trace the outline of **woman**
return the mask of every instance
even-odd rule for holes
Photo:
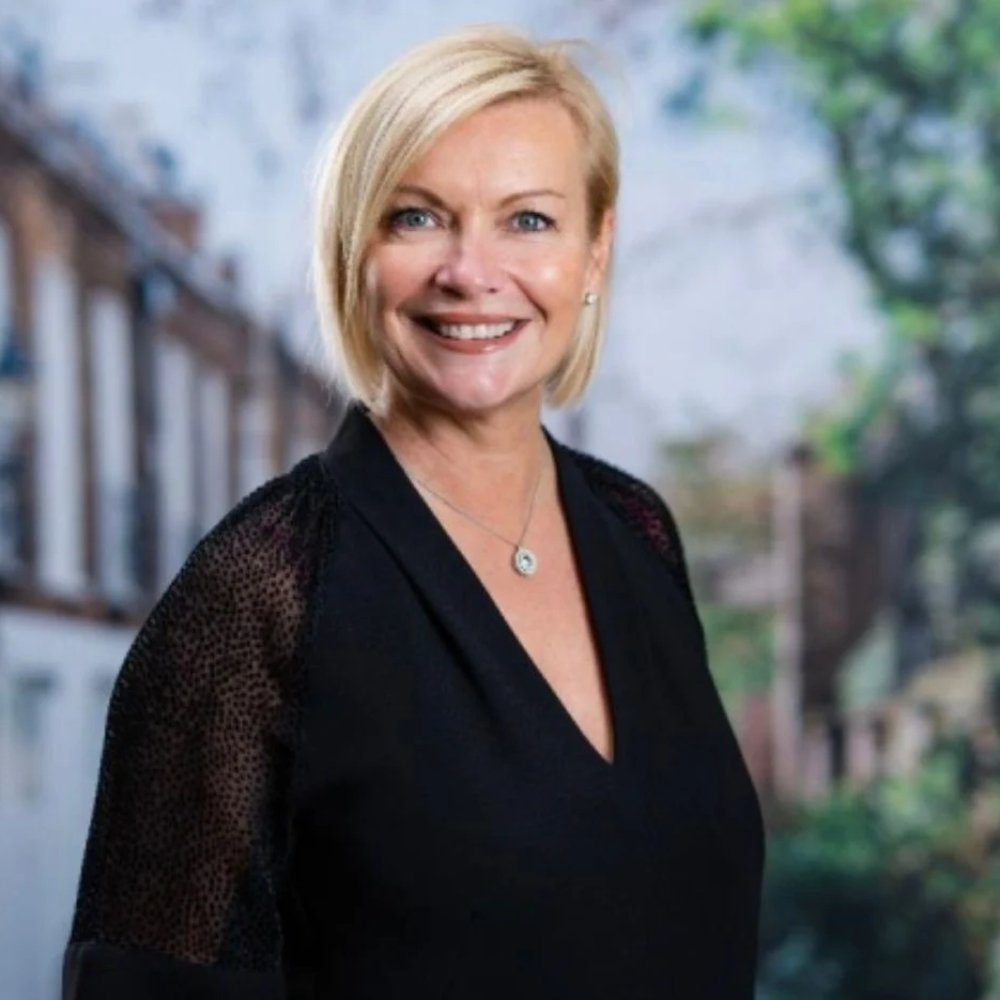
[[[543,398],[562,405],[578,399],[596,365],[619,179],[614,128],[595,90],[557,45],[541,47],[506,31],[479,29],[442,38],[407,55],[367,88],[329,144],[319,182],[314,283],[333,352],[355,400],[331,446],[245,500],[199,545],[138,636],[116,687],[65,977],[69,998],[515,998],[750,998],[763,841],[756,798],[709,676],[675,526],[663,503],[643,483],[553,442],[539,424]]]

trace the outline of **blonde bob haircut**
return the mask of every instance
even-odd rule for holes
[[[315,186],[315,222],[311,280],[322,329],[336,373],[350,394],[378,411],[384,399],[388,375],[372,327],[365,274],[366,251],[399,181],[447,129],[485,107],[510,100],[547,98],[559,101],[571,114],[583,139],[590,231],[597,238],[606,211],[616,206],[619,183],[618,141],[612,119],[596,88],[567,53],[577,42],[536,43],[512,30],[489,26],[463,29],[421,45],[388,67],[361,92],[321,151]],[[546,387],[547,401],[555,407],[574,403],[583,394],[595,370],[606,321],[606,289],[602,288],[596,305],[583,308],[568,352]]]

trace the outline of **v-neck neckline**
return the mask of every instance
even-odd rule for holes
[[[517,685],[526,688],[520,695],[524,711],[539,711],[551,729],[545,734],[551,752],[564,759],[572,755],[580,757],[599,774],[617,775],[629,758],[631,724],[628,670],[622,669],[629,629],[623,571],[602,518],[602,512],[571,457],[543,428],[554,459],[559,497],[569,531],[610,714],[613,752],[610,760],[591,742],[505,617],[492,594],[420,494],[363,408],[356,404],[349,409],[324,458],[334,480],[344,487],[347,500],[395,553],[402,568],[428,601],[429,607],[468,656],[506,674],[498,681],[518,701]]]

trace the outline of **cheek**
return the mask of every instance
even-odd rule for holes
[[[395,309],[421,289],[427,278],[428,266],[427,255],[413,252],[413,248],[407,248],[407,252],[400,252],[391,248],[384,248],[370,258],[366,271],[366,282],[369,298],[379,312]]]
[[[535,300],[543,309],[554,311],[576,306],[581,298],[584,270],[582,263],[576,256],[567,256],[559,258],[550,258],[536,261],[532,267],[525,270],[525,283]]]

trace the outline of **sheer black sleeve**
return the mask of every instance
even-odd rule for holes
[[[85,854],[71,937],[64,961],[64,1000],[277,998],[283,995],[280,973],[282,939],[278,905],[286,840],[287,792],[294,750],[301,651],[308,636],[312,588],[331,528],[333,501],[314,457],[247,498],[199,544],[142,627],[120,671],[110,702],[97,794]]]
[[[681,538],[674,516],[661,496],[646,483],[598,459],[580,452],[570,451],[594,490],[638,535],[645,539],[670,568],[683,592],[693,605],[694,599]]]

